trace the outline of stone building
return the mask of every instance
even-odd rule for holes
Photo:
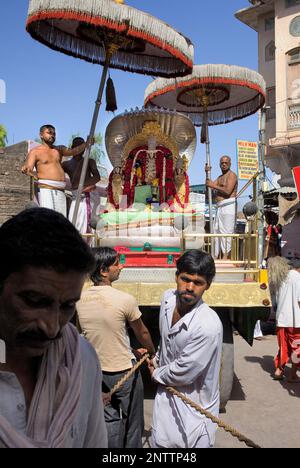
[[[269,168],[280,176],[278,182],[280,186],[279,195],[283,198],[282,202],[288,214],[292,207],[288,207],[286,196],[296,192],[292,171],[294,167],[300,166],[300,0],[249,0],[251,6],[237,12],[235,17],[258,33],[258,53],[259,71],[263,76],[267,84],[267,120],[266,125],[267,147],[266,163]],[[285,227],[283,237],[287,247],[282,251],[299,249],[300,215],[300,203],[297,209],[293,209],[293,215],[289,219]],[[292,200],[294,205],[297,200]]]
[[[24,209],[25,205],[31,200],[31,182],[29,177],[22,174],[21,172],[21,168],[26,158],[29,148],[29,142],[25,141],[5,148],[0,148],[0,225],[13,216]]]
[[[283,187],[294,185],[291,169],[296,166],[300,166],[300,0],[249,0],[251,6],[237,12],[236,17],[258,33],[259,51],[259,72],[263,75],[267,85],[267,105],[270,107],[267,112],[267,138],[268,142],[267,157],[267,164],[269,168],[282,176],[278,183]]]

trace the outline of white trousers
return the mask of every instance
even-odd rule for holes
[[[95,192],[90,192],[86,193],[83,193],[81,197],[76,223],[76,227],[78,231],[82,234],[86,234],[92,232],[90,225],[91,218],[96,214],[95,212],[100,200],[99,195]],[[77,191],[72,191],[72,200],[71,204],[68,218],[72,223],[72,220],[75,208],[76,201]]]
[[[236,215],[236,198],[231,198],[218,203],[214,223],[214,234],[233,234],[235,229]],[[225,238],[217,238],[215,241],[215,256],[217,259],[221,250],[223,254],[231,252],[231,238]]]

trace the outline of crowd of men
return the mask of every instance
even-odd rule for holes
[[[0,365],[0,447],[78,447],[138,448],[142,446],[143,422],[143,387],[140,372],[134,372],[115,393],[111,394],[112,388],[134,366],[136,359],[149,352],[148,364],[153,380],[159,384],[154,406],[152,446],[168,448],[179,447],[193,448],[213,446],[216,426],[192,408],[187,408],[174,396],[168,394],[166,386],[174,386],[185,395],[218,416],[219,408],[219,376],[222,342],[222,326],[217,314],[202,301],[202,295],[209,288],[215,274],[214,260],[209,254],[196,250],[184,254],[178,262],[176,276],[177,289],[166,292],[163,298],[160,316],[161,341],[159,349],[155,350],[150,334],[143,322],[136,300],[128,294],[111,288],[120,273],[119,255],[113,249],[99,248],[92,251],[73,225],[61,214],[45,208],[28,209],[6,222],[0,229],[0,337],[6,348],[5,358]],[[142,348],[132,352],[129,341],[127,324],[131,327]],[[87,339],[82,337],[71,323],[76,309],[83,334]],[[88,274],[94,285],[80,295]]]
[[[17,448],[50,447],[142,448],[143,422],[143,384],[139,370],[128,374],[143,355],[147,354],[148,370],[157,387],[153,413],[151,447],[156,448],[208,448],[214,445],[216,425],[192,407],[167,390],[173,386],[183,395],[218,417],[220,400],[219,385],[223,332],[219,317],[202,299],[204,292],[209,289],[216,273],[215,262],[211,255],[199,250],[188,251],[179,258],[175,276],[176,288],[165,292],[162,298],[159,318],[160,344],[156,350],[135,298],[127,293],[119,291],[111,286],[119,277],[122,268],[119,255],[114,249],[102,247],[91,250],[74,225],[66,218],[66,202],[64,196],[65,172],[69,175],[76,198],[83,160],[82,156],[87,144],[80,138],[75,139],[70,150],[55,146],[55,129],[48,125],[41,127],[42,145],[31,151],[23,168],[24,173],[33,176],[36,169],[41,207],[25,210],[0,226],[0,338],[1,342],[0,367],[0,447]],[[300,262],[284,269],[278,268],[279,274],[273,281],[278,313],[277,319],[279,351],[275,361],[275,380],[282,379],[289,359],[299,351],[300,335]],[[231,170],[231,159],[227,156],[220,159],[222,174],[215,182],[207,179],[207,186],[217,192],[216,232],[233,231],[238,178]],[[83,199],[92,192],[99,178],[95,164],[90,162],[84,186]],[[142,347],[135,350],[130,347],[129,327]],[[230,244],[221,242],[218,255],[226,257],[230,254]],[[290,378],[291,382],[299,382],[298,363],[293,363]],[[88,277],[93,285],[81,292]],[[69,162],[62,163],[62,156],[74,156]],[[125,376],[123,384],[113,391],[114,387]],[[77,312],[77,329],[73,324]]]

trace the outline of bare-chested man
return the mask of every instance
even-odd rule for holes
[[[84,189],[82,194],[78,213],[76,221],[76,227],[81,234],[85,234],[90,232],[90,223],[93,211],[98,201],[99,204],[100,197],[96,191],[96,185],[100,180],[100,176],[95,161],[89,158],[87,171],[84,184]],[[76,198],[84,159],[83,158],[84,150],[75,156],[70,160],[62,163],[63,170],[67,173],[70,178],[72,189],[72,201],[69,213],[69,220],[72,221],[76,202]],[[80,137],[75,137],[72,143],[72,149],[84,147],[85,143],[84,139]]]
[[[209,179],[206,180],[206,185],[215,191],[215,196],[217,205],[217,209],[214,224],[214,234],[233,234],[234,232],[236,219],[236,200],[238,185],[237,175],[231,170],[231,158],[228,156],[223,156],[220,160],[220,167],[223,174],[214,182]],[[231,238],[225,238],[215,243],[215,255],[217,259],[220,256],[226,259],[228,258],[231,250]],[[210,169],[207,165],[205,168],[207,174]]]
[[[73,156],[85,150],[87,144],[83,143],[81,146],[71,150],[63,146],[55,146],[56,132],[53,126],[48,124],[40,127],[40,136],[42,144],[30,151],[24,166],[22,168],[22,172],[27,175],[35,177],[37,180],[39,206],[49,208],[61,213],[66,216],[67,215],[66,198],[64,190],[66,185],[65,180],[65,174],[61,164],[63,156]],[[36,169],[36,175],[32,172]]]

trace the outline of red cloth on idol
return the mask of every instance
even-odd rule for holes
[[[275,365],[276,369],[279,368],[283,369],[290,359],[292,363],[298,368],[300,368],[300,328],[289,328],[277,327],[277,337],[279,348],[278,354],[275,358]]]

